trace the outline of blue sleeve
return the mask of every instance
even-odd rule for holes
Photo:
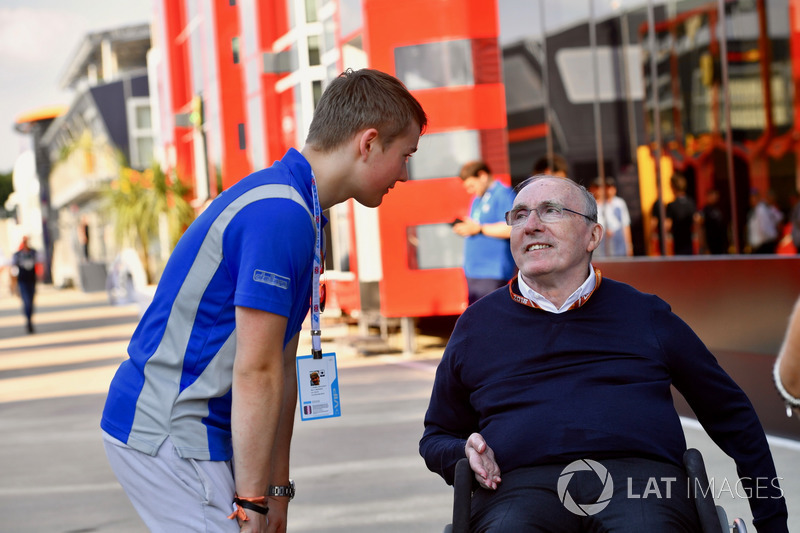
[[[235,287],[234,305],[258,309],[289,317],[293,304],[301,298],[305,298],[311,283],[311,269],[313,264],[315,229],[311,218],[306,210],[292,200],[271,198],[255,202],[240,211],[225,232],[223,251],[228,269]]]
[[[673,383],[678,391],[682,394],[697,416],[699,421],[712,439],[724,452],[734,460],[743,486],[750,496],[749,501],[754,518],[754,524],[759,532],[788,532],[787,523],[788,513],[764,430],[751,403],[745,393],[720,366],[715,358],[693,331],[662,302],[662,307],[652,312],[652,323],[667,359]]]
[[[458,375],[458,353],[463,344],[457,324],[436,372],[430,403],[424,419],[425,428],[419,447],[420,452],[430,470],[441,475],[448,484],[452,485],[454,481],[456,462],[465,456],[466,441],[470,434],[479,430],[477,413],[471,408],[469,391],[460,381]]]

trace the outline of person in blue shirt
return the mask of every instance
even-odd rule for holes
[[[319,264],[319,238],[325,221],[321,212],[351,197],[366,207],[376,207],[393,186],[408,179],[407,164],[428,121],[423,108],[398,79],[374,69],[348,70],[330,83],[317,104],[303,150],[291,149],[269,168],[254,172],[217,196],[181,237],[164,270],[152,302],[139,323],[128,346],[129,359],[122,363],[111,383],[101,422],[107,456],[114,472],[149,530],[156,532],[191,531],[285,533],[288,503],[295,491],[289,475],[289,452],[297,399],[295,362],[299,331],[308,312],[315,266]]]
[[[494,178],[487,164],[482,161],[473,161],[462,166],[459,175],[467,192],[473,197],[468,218],[453,225],[453,232],[465,237],[464,248],[464,269],[468,290],[468,306],[485,295],[508,283],[516,270],[508,245],[510,230],[504,220],[505,212],[510,209],[513,198],[513,193],[510,188]]]
[[[518,193],[505,219],[511,228],[510,248],[520,272],[507,289],[495,291],[467,308],[460,316],[437,369],[419,448],[428,468],[453,484],[456,463],[466,456],[479,486],[472,498],[471,531],[499,533],[575,533],[585,531],[683,533],[699,531],[698,516],[682,460],[687,447],[680,419],[672,401],[672,386],[682,394],[711,438],[736,463],[740,486],[748,496],[757,532],[787,533],[787,510],[765,433],[749,400],[687,324],[674,314],[664,300],[602,276],[590,261],[603,236],[594,197],[583,187],[569,179],[535,175],[518,186]]]

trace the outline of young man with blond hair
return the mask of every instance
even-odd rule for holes
[[[121,365],[111,385],[101,423],[110,464],[150,531],[285,532],[288,503],[295,491],[289,475],[289,453],[297,396],[295,363],[299,331],[308,312],[314,271],[319,266],[324,210],[351,197],[367,207],[377,207],[390,189],[408,179],[406,165],[428,120],[419,103],[396,78],[377,70],[348,70],[330,83],[317,105],[305,146],[300,152],[291,148],[281,160],[248,176],[218,196],[185,232],[168,262],[152,302],[136,330],[128,348],[130,359]]]

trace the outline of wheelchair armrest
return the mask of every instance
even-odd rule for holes
[[[456,465],[454,484],[454,497],[453,514],[452,533],[469,533],[470,512],[473,482],[473,474],[467,458],[461,458]]]
[[[704,533],[716,533],[727,531],[721,527],[721,518],[718,514],[718,510],[714,502],[709,486],[709,482],[702,454],[697,449],[691,448],[684,453],[683,460],[686,471],[691,484],[689,489],[690,493],[689,495],[694,498],[702,529]]]

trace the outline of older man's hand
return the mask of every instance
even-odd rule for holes
[[[494,490],[501,481],[501,474],[500,469],[495,460],[494,453],[483,438],[479,433],[473,433],[468,439],[465,446],[465,453],[476,479],[483,488]]]

